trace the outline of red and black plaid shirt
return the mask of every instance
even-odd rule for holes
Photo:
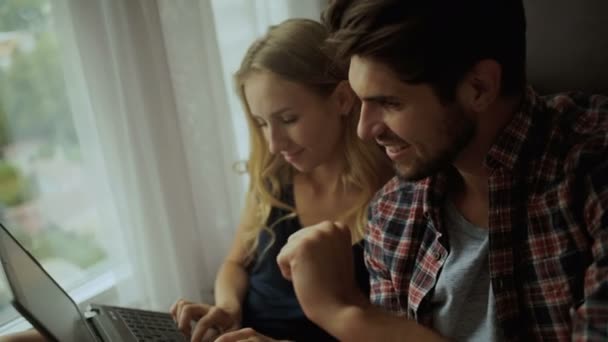
[[[608,98],[599,95],[589,96],[579,93],[569,93],[540,98],[530,89],[519,111],[498,138],[486,157],[484,165],[489,172],[489,272],[495,299],[497,318],[509,340],[608,340]],[[442,213],[449,171],[416,182],[407,182],[395,177],[377,195],[370,207],[370,222],[366,245],[366,261],[371,277],[371,302],[389,311],[406,316],[432,328],[430,304],[437,278],[449,252]]]

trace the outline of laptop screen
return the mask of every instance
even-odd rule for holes
[[[77,306],[64,290],[58,285],[33,257],[30,253],[25,250],[2,224],[0,224],[0,256],[7,279],[12,290],[15,302],[21,307],[21,311],[26,311],[26,317],[35,326],[41,326],[57,340],[66,342],[97,341]]]

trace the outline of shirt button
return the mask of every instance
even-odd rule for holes
[[[498,278],[500,279],[497,279],[496,286],[497,284],[497,290],[499,291],[503,291],[504,289],[504,282],[502,278]]]
[[[435,252],[434,254],[434,258],[438,261],[441,260],[442,256],[443,255],[439,252]]]

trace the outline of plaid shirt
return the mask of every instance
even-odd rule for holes
[[[529,88],[521,108],[498,138],[485,158],[484,165],[489,172],[489,272],[495,297],[497,318],[508,340],[520,341],[541,340],[608,340],[608,98],[599,95],[589,96],[579,93],[569,93],[540,98]],[[417,182],[407,182],[396,177],[386,184],[370,205],[369,230],[366,239],[366,263],[370,273],[372,303],[389,311],[407,317],[432,328],[430,303],[438,276],[449,252],[442,213],[450,171],[444,172]]]

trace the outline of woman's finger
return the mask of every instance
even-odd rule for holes
[[[184,300],[182,299],[178,299],[177,301],[172,304],[169,310],[170,313],[174,320],[178,319],[177,318],[178,308],[180,302]]]
[[[222,336],[215,340],[215,342],[234,342],[241,341],[254,338],[257,336],[257,332],[251,328],[244,328],[239,330],[223,334]]]
[[[177,320],[178,329],[187,335],[190,335],[191,327],[191,321],[195,320],[199,320],[201,317],[205,316],[208,310],[208,306],[201,304],[190,304],[185,304],[180,307]]]
[[[207,332],[211,329],[217,330],[218,334],[222,334],[229,326],[233,324],[228,316],[221,310],[214,310],[212,309],[203,317],[198,321],[192,333],[191,341],[201,341]]]

